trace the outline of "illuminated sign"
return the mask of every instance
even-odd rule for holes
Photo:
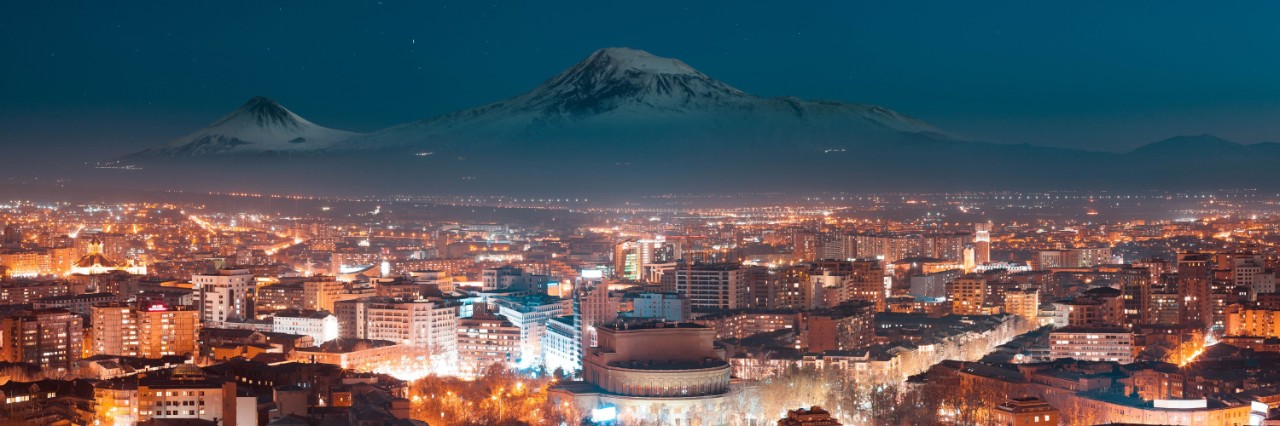
[[[158,312],[167,311],[168,307],[162,304],[154,304],[146,309],[150,312]]]
[[[581,278],[586,279],[603,279],[603,271],[599,269],[585,269],[581,271]]]

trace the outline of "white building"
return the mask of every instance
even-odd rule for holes
[[[220,323],[232,319],[246,319],[252,317],[247,301],[247,297],[255,288],[254,278],[248,269],[220,269],[217,274],[209,275],[193,275],[192,280],[200,312],[200,320],[206,323]]]
[[[283,311],[276,314],[272,319],[272,332],[311,336],[316,346],[334,339],[338,337],[338,318],[326,311],[305,312],[299,311]]]
[[[678,267],[663,276],[663,287],[687,297],[693,309],[734,309],[745,308],[747,303],[747,287],[738,264],[710,264],[708,265],[695,265],[691,268]]]
[[[641,293],[633,299],[633,311],[627,316],[638,318],[648,318],[669,321],[683,322],[691,320],[691,308],[687,298],[675,293]]]
[[[557,369],[571,375],[582,369],[581,363],[582,359],[579,328],[575,324],[575,317],[570,315],[553,318],[547,323],[546,330],[543,335],[542,344],[544,368],[548,372],[553,372]]]
[[[417,300],[399,299],[378,296],[337,302],[335,308],[338,319],[340,337],[385,340],[408,346],[417,355],[430,359],[437,372],[453,371],[457,366],[458,352],[457,343],[458,307],[447,304],[440,300],[421,299]]]
[[[1050,332],[1050,355],[1052,359],[1069,358],[1078,360],[1099,362],[1104,361],[1118,362],[1122,364],[1128,364],[1134,362],[1133,333],[1119,328],[1067,327]]]
[[[542,342],[547,326],[548,321],[552,318],[558,317],[571,313],[571,301],[567,299],[559,299],[543,295],[512,298],[500,298],[495,301],[499,308],[498,314],[504,317],[521,330],[521,354],[518,364],[519,369],[543,364]]]
[[[544,292],[549,278],[545,275],[528,274],[523,269],[510,266],[505,266],[498,268],[486,269],[482,271],[481,277],[482,281],[482,289],[486,291],[492,291],[509,289],[542,290],[538,293]]]

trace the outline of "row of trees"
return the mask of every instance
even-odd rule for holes
[[[578,424],[582,416],[572,404],[556,403],[548,398],[548,388],[558,380],[552,377],[533,378],[505,368],[498,363],[486,369],[479,377],[470,381],[454,377],[428,376],[412,382],[410,390],[411,414],[412,419],[425,421],[432,425],[459,426],[478,426],[482,425],[507,426]]]

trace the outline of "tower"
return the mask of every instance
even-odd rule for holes
[[[975,231],[973,244],[974,250],[974,260],[977,265],[981,265],[990,262],[990,231],[993,223],[989,222],[975,224]]]
[[[1177,269],[1177,287],[1179,298],[1182,303],[1182,316],[1184,325],[1200,327],[1206,327],[1211,324],[1212,306],[1210,287],[1212,276],[1211,255],[1196,253],[1179,253]]]

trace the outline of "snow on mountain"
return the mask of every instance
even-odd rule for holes
[[[250,154],[315,152],[329,149],[360,134],[323,127],[315,124],[290,111],[272,99],[258,96],[251,99],[234,111],[199,131],[177,138],[165,144],[139,152],[134,156],[175,157],[215,155],[220,154]]]
[[[625,48],[601,49],[527,93],[481,107],[388,128],[343,144],[346,149],[371,150],[394,148],[473,150],[508,150],[538,152],[573,150],[660,150],[666,148],[822,150],[914,138],[945,139],[941,132],[931,125],[879,106],[788,98],[764,98],[750,94],[709,77],[677,59],[659,57],[640,50]]]

